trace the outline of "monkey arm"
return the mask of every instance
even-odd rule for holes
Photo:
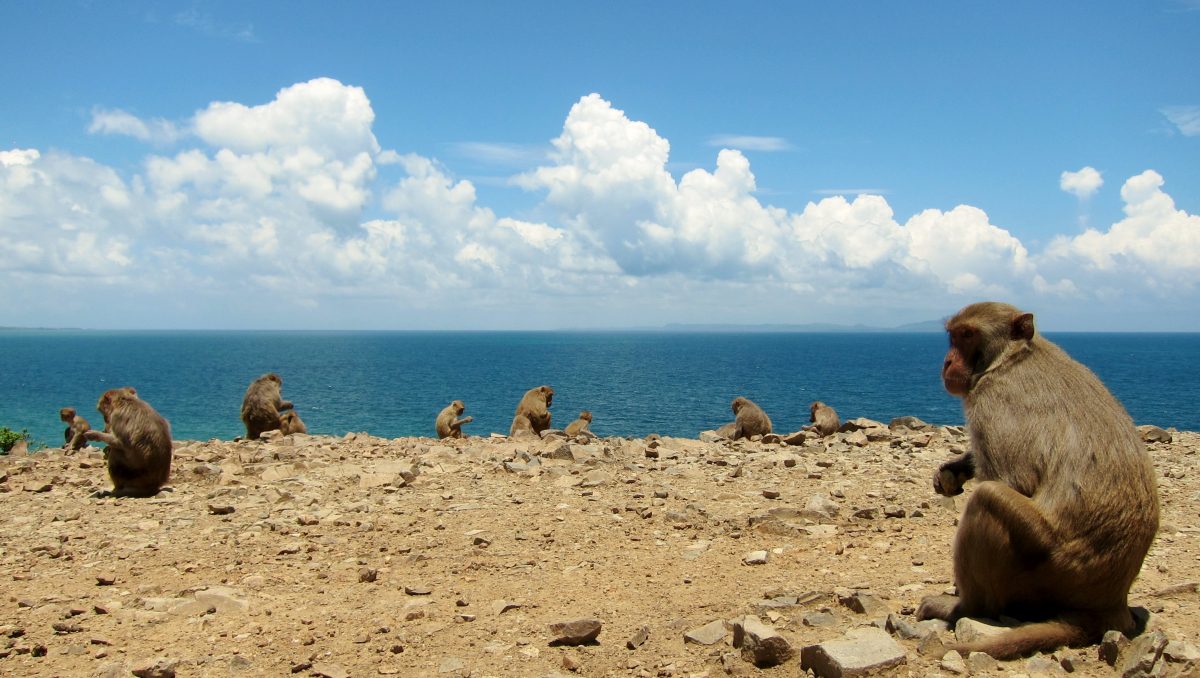
[[[291,401],[281,400],[276,408],[278,411],[282,411],[286,410],[293,409],[293,404]]]
[[[82,448],[85,444],[87,431],[80,431],[73,436],[68,444],[66,445],[67,449],[77,450]]]
[[[119,439],[111,433],[104,431],[89,430],[83,434],[86,440],[97,442],[103,442],[110,445],[119,445],[120,443]]]
[[[968,480],[975,476],[975,463],[973,451],[968,451],[942,464],[934,475],[934,492],[946,496],[954,496],[960,494],[963,490],[962,486]]]
[[[1042,559],[1049,555],[1055,544],[1055,530],[1036,504],[1030,499],[1009,486],[997,481],[985,481],[980,483],[970,501],[967,510],[983,512],[1008,533],[1013,548],[1024,557],[1032,559]]]
[[[468,416],[463,418],[454,420],[450,427],[456,428],[462,425],[470,423],[473,421],[473,416]]]

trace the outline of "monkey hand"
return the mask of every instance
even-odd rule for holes
[[[463,424],[470,423],[473,421],[473,416],[467,416],[461,420],[462,425]]]
[[[955,496],[962,493],[964,484],[967,478],[960,474],[949,464],[944,464],[935,474],[933,480],[933,485],[934,491],[938,494],[946,496]]]

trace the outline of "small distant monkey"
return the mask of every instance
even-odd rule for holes
[[[576,436],[582,433],[590,433],[589,425],[593,418],[591,412],[584,409],[580,414],[578,419],[567,425],[565,432],[568,436]]]
[[[285,410],[292,409],[293,405],[290,401],[281,400],[282,379],[276,373],[267,373],[252,381],[245,393],[241,410],[241,418],[246,428],[246,439],[257,440],[263,432],[280,428],[280,414]]]
[[[820,401],[815,401],[810,405],[811,419],[812,424],[810,428],[820,434],[821,437],[829,436],[838,431],[840,424],[839,418],[835,410],[831,407]]]
[[[87,441],[84,434],[90,429],[89,421],[77,414],[75,409],[71,407],[65,407],[60,410],[60,417],[63,422],[68,424],[68,428],[64,432],[65,441],[63,446],[63,450],[77,451],[86,446]]]
[[[458,418],[465,410],[465,403],[460,400],[454,400],[439,413],[435,421],[436,433],[440,439],[451,438],[464,438],[465,434],[461,430],[462,426],[473,421],[473,417],[469,416],[462,418]]]
[[[755,435],[765,435],[772,432],[772,424],[767,414],[755,403],[744,397],[736,397],[731,404],[731,408],[735,415],[735,429],[733,435],[729,437],[734,440],[751,437]]]
[[[147,403],[139,399],[131,388],[119,388],[105,392],[96,405],[104,417],[111,432],[90,430],[84,433],[87,440],[106,443],[107,469],[114,488],[109,492],[101,492],[99,496],[132,497],[148,497],[157,494],[165,484],[169,476],[172,457],[172,441],[169,423]]]
[[[306,434],[307,430],[306,426],[297,413],[293,409],[280,415],[279,429],[283,435],[298,434]]]
[[[554,393],[551,387],[544,385],[526,392],[515,410],[513,423],[510,428],[510,437],[527,431],[537,435],[550,427],[551,419],[550,409]]]

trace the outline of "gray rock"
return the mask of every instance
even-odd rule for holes
[[[1109,630],[1104,635],[1098,650],[1099,658],[1109,665],[1115,667],[1120,655],[1129,644],[1129,640],[1121,632],[1114,630]]]
[[[842,423],[838,430],[843,433],[875,428],[887,429],[881,422],[864,418],[855,418]]]
[[[1178,663],[1192,662],[1193,663],[1200,663],[1200,647],[1193,643],[1184,641],[1173,640],[1168,642],[1164,650],[1164,655],[1169,662]]]
[[[648,626],[642,626],[626,644],[627,649],[633,650],[641,646],[648,638],[650,630]]]
[[[921,655],[931,657],[940,657],[944,656],[947,650],[938,633],[934,631],[929,631],[923,636],[918,644],[917,650]]]
[[[733,629],[733,646],[742,650],[743,657],[760,668],[775,666],[789,660],[795,653],[790,643],[771,627],[764,624],[755,616],[746,616],[734,622]]]
[[[885,624],[885,630],[905,640],[914,640],[922,637],[922,632],[919,628],[898,615],[892,614],[888,614]]]
[[[964,617],[957,621],[954,631],[956,640],[960,643],[972,643],[978,640],[994,637],[1008,631],[1003,627],[991,625],[979,620]]]
[[[131,669],[131,673],[139,678],[174,678],[176,674],[176,668],[179,664],[179,660],[160,657],[140,662]]]
[[[586,643],[593,643],[602,629],[602,621],[592,618],[580,619],[553,623],[548,626],[552,637],[551,645],[580,645]]]
[[[857,613],[870,615],[881,614],[888,611],[886,605],[874,595],[860,591],[847,595],[839,595],[839,603]]]
[[[930,425],[916,417],[910,416],[894,417],[887,427],[892,430],[901,429],[920,430],[928,427]]]
[[[969,671],[973,674],[988,672],[996,672],[999,668],[999,662],[988,654],[980,652],[971,652],[966,659],[966,665]]]
[[[820,678],[840,678],[844,676],[858,676],[906,663],[905,651],[883,629],[871,628],[850,630],[845,639],[829,641],[805,647],[801,650],[801,669],[813,671]]]
[[[1115,668],[1118,674],[1125,678],[1140,678],[1151,675],[1155,665],[1162,655],[1168,643],[1168,637],[1160,630],[1146,632],[1132,640],[1121,656]]]
[[[952,650],[944,654],[940,662],[940,667],[945,670],[953,674],[960,675],[964,675],[969,671],[962,656],[958,651]]]
[[[807,502],[803,513],[805,517],[811,517],[815,520],[828,519],[832,519],[836,517],[840,509],[839,505],[824,494],[818,494],[810,497]]]
[[[816,627],[826,627],[835,625],[838,622],[836,616],[829,612],[825,611],[819,611],[806,614],[802,619],[802,623],[807,626]]]
[[[727,631],[724,620],[715,620],[703,626],[686,631],[684,635],[685,644],[687,642],[705,645],[712,645],[722,641],[726,637]]]
[[[743,559],[743,563],[749,565],[762,565],[768,562],[769,555],[767,551],[763,550],[753,551],[746,554]]]

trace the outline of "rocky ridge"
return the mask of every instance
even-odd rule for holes
[[[1131,604],[1149,611],[1148,631],[1137,637],[1010,662],[944,650],[953,638],[994,631],[986,620],[964,620],[954,629],[912,617],[920,597],[952,587],[950,553],[957,515],[972,491],[952,499],[933,494],[930,479],[938,463],[966,448],[962,430],[901,418],[890,425],[855,419],[824,440],[805,432],[732,443],[706,431],[697,439],[574,438],[550,431],[543,439],[512,440],[497,435],[460,440],[292,435],[257,441],[176,441],[171,490],[151,499],[96,499],[88,495],[107,484],[101,450],[0,457],[0,674],[30,676],[554,676],[860,675],[867,671],[906,676],[1023,675],[1170,676],[1195,674],[1200,662],[1197,578],[1200,434],[1146,430],[1158,474],[1163,525],[1131,594]]]

